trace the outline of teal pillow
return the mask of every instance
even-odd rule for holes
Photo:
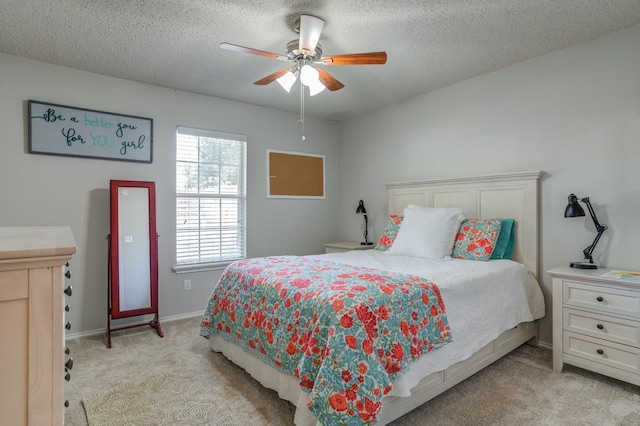
[[[497,259],[511,259],[513,253],[515,242],[515,219],[501,219],[501,226],[500,231],[494,250],[491,255],[490,259],[494,260]]]

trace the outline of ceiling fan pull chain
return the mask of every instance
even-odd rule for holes
[[[301,139],[303,142],[306,138],[305,137],[304,116],[304,86],[301,80],[300,83],[300,120],[299,120],[302,126],[302,135]]]

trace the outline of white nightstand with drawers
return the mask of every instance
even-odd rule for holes
[[[640,281],[603,277],[610,269],[585,270],[567,267],[558,267],[547,272],[553,277],[553,370],[561,373],[564,362],[569,364],[638,385],[640,385]]]
[[[331,253],[344,252],[354,250],[364,250],[373,249],[375,245],[362,245],[358,242],[352,242],[349,241],[345,242],[340,242],[330,243],[324,244],[326,253]]]

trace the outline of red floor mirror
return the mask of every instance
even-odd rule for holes
[[[111,348],[111,333],[114,331],[143,326],[149,326],[155,329],[160,337],[163,337],[158,312],[158,236],[156,228],[155,182],[110,180],[110,233],[107,238],[108,242],[108,347]],[[112,321],[132,317],[153,315],[152,319],[139,321],[113,327]]]

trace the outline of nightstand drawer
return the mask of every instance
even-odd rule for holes
[[[615,342],[640,348],[640,322],[622,319],[595,313],[566,308],[563,312],[563,322],[565,330]]]
[[[636,374],[640,374],[640,349],[601,340],[568,332],[564,334],[564,352],[575,356]]]
[[[640,318],[640,293],[636,291],[631,291],[610,287],[591,285],[565,280],[563,288],[563,301],[565,305],[570,305],[574,307],[580,307],[592,309],[610,313],[632,316]]]
[[[325,253],[339,253],[347,251],[350,251],[345,249],[330,247],[326,247],[325,249]]]
[[[337,253],[356,250],[369,250],[374,248],[373,244],[366,245],[356,242],[344,241],[346,242],[340,242],[330,243],[324,244],[326,253]]]

